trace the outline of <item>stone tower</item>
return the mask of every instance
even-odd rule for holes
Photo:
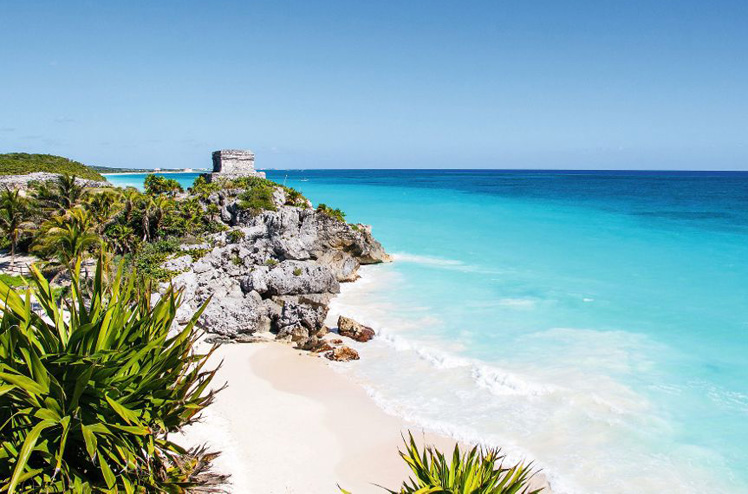
[[[265,178],[265,173],[256,171],[254,165],[255,154],[250,150],[219,150],[212,153],[213,167],[213,171],[210,177],[210,181],[214,181],[222,179],[232,179],[253,176]]]

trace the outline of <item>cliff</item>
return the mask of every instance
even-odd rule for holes
[[[237,190],[226,189],[210,194],[203,203],[219,206],[221,218],[232,230],[215,234],[209,238],[210,252],[194,263],[189,255],[168,261],[166,268],[182,272],[171,281],[184,291],[185,303],[180,309],[178,322],[183,323],[205,300],[212,299],[199,322],[209,333],[228,340],[250,340],[256,338],[275,338],[296,343],[301,347],[307,346],[311,338],[321,335],[330,300],[340,291],[340,283],[355,280],[360,265],[390,261],[389,257],[367,226],[348,224],[310,207],[310,203],[278,185],[272,195],[274,210],[253,211],[242,207]]]

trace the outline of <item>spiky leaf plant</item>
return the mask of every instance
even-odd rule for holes
[[[194,325],[202,309],[177,334],[169,332],[182,296],[170,288],[155,304],[151,304],[149,291],[137,285],[135,274],[125,275],[121,266],[107,278],[103,255],[91,283],[80,282],[80,261],[74,269],[70,294],[57,303],[49,284],[36,268],[33,272],[33,287],[20,294],[0,281],[0,488],[0,492],[187,492],[201,481],[200,474],[210,457],[199,451],[191,455],[167,436],[195,420],[198,413],[212,401],[214,392],[207,389],[216,370],[203,370],[209,354],[195,354],[192,349],[199,335]]]
[[[411,433],[408,439],[404,439],[405,449],[399,453],[414,475],[397,490],[384,489],[391,494],[538,494],[540,489],[530,491],[528,483],[534,474],[532,465],[521,463],[509,467],[504,466],[505,456],[497,449],[482,449],[476,446],[467,452],[462,452],[456,444],[450,460],[438,450],[431,446],[427,446],[420,451]],[[351,493],[341,489],[346,494]]]

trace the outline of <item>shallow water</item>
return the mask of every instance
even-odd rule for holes
[[[748,358],[748,173],[350,170],[268,171],[268,177],[299,189],[313,200],[344,209],[350,220],[373,224],[375,235],[396,258],[393,264],[365,267],[361,283],[347,284],[331,308],[374,326],[383,337],[361,347],[362,361],[343,370],[364,383],[378,402],[392,412],[464,438],[503,446],[510,452],[535,459],[549,473],[557,492],[748,492]]]

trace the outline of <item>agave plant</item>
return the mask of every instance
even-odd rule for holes
[[[408,439],[404,439],[405,449],[399,452],[401,457],[408,465],[413,474],[397,491],[385,489],[389,494],[538,494],[541,489],[531,491],[528,484],[534,473],[532,465],[520,463],[509,467],[504,466],[505,457],[499,449],[482,449],[476,446],[467,452],[462,452],[456,444],[450,461],[439,451],[431,446],[424,447],[423,452],[419,449],[411,433]],[[341,489],[346,494],[351,493]]]
[[[182,295],[170,289],[153,305],[148,288],[137,286],[135,274],[125,275],[121,264],[105,283],[107,266],[102,255],[91,284],[81,284],[79,261],[74,269],[69,295],[56,302],[49,284],[34,266],[32,286],[21,295],[0,281],[0,492],[188,492],[194,486],[205,482],[204,469],[211,456],[202,451],[187,452],[168,436],[196,419],[198,413],[212,402],[215,390],[208,389],[216,370],[203,370],[210,353],[197,355],[192,347],[200,335],[194,325],[205,306],[180,330],[171,330]]]

